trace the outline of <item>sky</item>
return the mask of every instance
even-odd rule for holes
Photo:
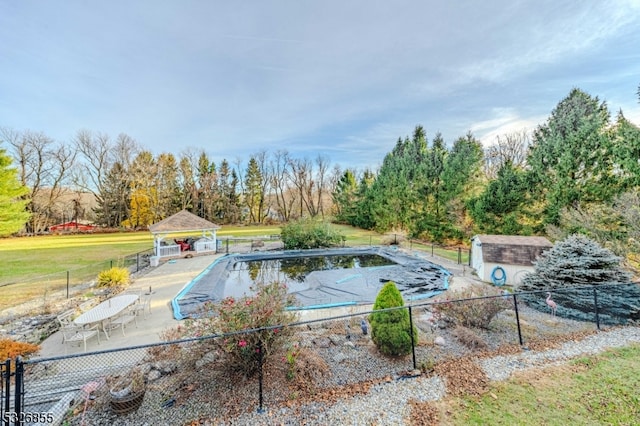
[[[61,143],[71,142],[80,129],[103,133],[114,139],[124,132],[154,154],[202,149],[215,161],[245,161],[258,152],[288,151],[293,157],[315,159],[319,155],[344,168],[377,168],[399,138],[411,135],[416,125],[424,126],[429,142],[438,131],[449,145],[469,131],[488,146],[500,135],[532,129],[546,121],[554,107],[576,86],[607,103],[614,119],[618,111],[640,126],[640,105],[637,92],[640,81],[640,0],[535,0],[449,1],[325,0],[321,1],[121,0],[100,1],[77,0],[0,0],[0,126],[18,131],[39,131]]]

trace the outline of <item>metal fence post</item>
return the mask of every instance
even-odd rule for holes
[[[24,423],[22,416],[20,416],[23,410],[22,406],[24,395],[24,384],[23,380],[24,376],[24,366],[21,356],[16,356],[15,379],[14,404],[14,411],[18,417],[18,423],[15,424],[22,426]]]
[[[136,253],[136,272],[139,272],[140,270],[140,254],[138,253]]]
[[[9,421],[9,417],[5,417],[5,413],[9,413],[11,409],[10,401],[11,399],[11,378],[11,361],[12,360],[8,359],[2,364],[1,369],[2,380],[1,383],[1,393],[4,399],[0,411],[2,415],[2,420],[0,420],[4,426],[10,426]]]
[[[515,292],[513,295],[514,308],[516,317],[518,333],[519,341],[520,345],[523,346],[523,342],[521,330],[521,325],[519,319],[519,315],[517,303],[517,296]]]
[[[70,280],[70,271],[66,271],[66,298],[69,299],[69,295],[70,291],[69,292]]]
[[[229,254],[229,238],[227,238],[226,241],[226,254]]]
[[[461,249],[462,248],[458,247],[458,264],[462,264]]]
[[[259,404],[258,413],[264,413],[263,404],[263,358],[262,343],[260,340],[258,343],[258,352],[259,374],[258,380],[259,382]]]
[[[595,287],[593,289],[594,303],[595,311],[596,325],[598,330],[600,330],[599,310],[597,294],[597,291]]]
[[[409,312],[410,328],[411,343],[412,347],[412,351],[413,369],[417,369],[416,358],[415,348],[414,333],[413,334],[414,328],[413,323],[412,312],[412,308],[410,305],[408,308]]]

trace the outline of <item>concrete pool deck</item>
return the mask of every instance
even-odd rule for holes
[[[109,340],[104,339],[101,333],[100,344],[93,338],[88,343],[88,352],[114,349],[161,342],[160,336],[163,331],[181,323],[174,316],[171,301],[182,289],[211,264],[215,260],[222,254],[177,259],[173,261],[166,262],[135,279],[130,288],[135,289],[140,288],[147,290],[151,287],[153,294],[151,301],[151,309],[152,313],[145,318],[139,317],[137,328],[132,322],[125,330],[126,336],[122,336],[122,332],[118,329],[113,331]],[[459,265],[442,258],[426,256],[432,262],[445,268],[452,274],[449,283],[450,289],[462,288],[473,282],[480,282],[469,266]],[[82,347],[63,345],[61,333],[56,332],[41,343],[41,350],[35,358],[46,358],[70,354],[82,354]],[[325,317],[343,315],[367,311],[371,309],[371,305],[358,305],[338,308],[301,311],[300,320],[319,319]]]

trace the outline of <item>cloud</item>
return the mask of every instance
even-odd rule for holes
[[[491,113],[492,117],[486,120],[476,122],[471,126],[471,130],[485,147],[495,144],[497,137],[501,137],[508,134],[524,132],[530,134],[538,125],[543,123],[548,118],[544,116],[526,117],[521,117],[514,109],[506,108],[494,108]]]

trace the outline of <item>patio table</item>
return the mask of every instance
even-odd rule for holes
[[[102,302],[91,309],[75,318],[74,323],[77,325],[82,326],[95,323],[102,323],[104,332],[108,340],[109,337],[105,327],[104,321],[116,316],[128,307],[133,304],[138,300],[139,296],[134,294],[126,294],[113,297]]]

